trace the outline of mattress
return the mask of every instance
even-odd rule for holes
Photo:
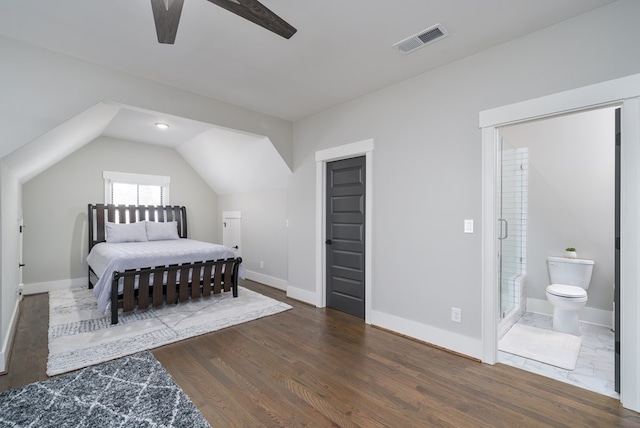
[[[188,239],[172,240],[117,243],[100,243],[95,245],[87,257],[86,261],[99,279],[95,285],[93,291],[98,303],[98,308],[106,314],[110,309],[112,272],[147,267],[164,266],[191,262],[232,258],[236,257],[235,252],[226,246]],[[245,278],[244,268],[241,263],[238,273],[240,278]],[[119,293],[123,293],[122,279],[119,288]]]

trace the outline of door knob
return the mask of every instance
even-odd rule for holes
[[[239,250],[239,246],[237,245],[233,247],[233,248],[237,250],[238,248]]]
[[[332,241],[331,239],[327,239],[325,242],[325,244],[330,245],[332,245]]]

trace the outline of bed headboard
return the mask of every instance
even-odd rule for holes
[[[187,227],[186,208],[183,206],[145,206],[102,204],[88,204],[88,226],[89,252],[98,243],[105,242],[105,221],[117,223],[132,223],[145,220],[158,222],[173,221],[177,221],[178,233],[181,238],[187,238]]]

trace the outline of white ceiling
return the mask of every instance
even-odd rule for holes
[[[125,107],[120,109],[103,133],[104,136],[175,148],[182,143],[190,140],[211,129],[212,125],[188,119],[151,111]],[[169,125],[169,129],[159,129],[155,123],[163,123]]]
[[[331,0],[315,1],[285,0],[261,0],[264,4],[299,30],[288,41],[205,0],[185,0],[175,45],[161,45],[157,43],[150,0],[1,0],[0,34],[43,48],[196,93],[290,121],[294,121],[368,93],[609,3],[616,0]],[[23,183],[99,135],[175,148],[218,194],[232,193],[285,186],[291,171],[266,137],[238,132],[204,123],[128,106],[100,103],[3,157]],[[438,23],[448,31],[449,36],[405,56],[391,45]],[[162,133],[152,125],[160,121],[170,123],[170,129]]]
[[[193,120],[122,105],[120,109],[101,134],[104,136],[175,148],[191,166],[218,195],[229,194],[286,187],[291,171],[271,142],[267,137],[229,129]],[[166,129],[159,129],[155,123],[163,123],[170,126]]]
[[[161,45],[157,43],[150,0],[3,0],[0,16],[0,34],[95,63],[201,94],[277,117],[293,121],[383,87],[601,6],[614,0],[332,0],[312,1],[290,0],[263,0],[264,4],[299,30],[291,39],[286,40],[205,0],[189,0],[185,2],[175,45]],[[407,55],[402,55],[391,45],[437,23],[441,23],[449,32],[449,37]]]
[[[2,158],[16,174],[21,182],[26,182],[84,145],[101,136],[163,146],[175,149],[218,195],[230,194],[286,187],[291,170],[267,137],[225,128],[188,119],[127,106],[101,102]],[[154,125],[160,122],[169,125],[169,129],[160,129]]]

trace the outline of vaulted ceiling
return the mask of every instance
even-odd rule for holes
[[[45,49],[198,94],[282,119],[294,121],[461,58],[481,51],[604,5],[615,0],[461,0],[453,1],[431,0],[328,0],[320,1],[262,0],[263,4],[299,30],[288,40],[266,30],[206,0],[188,0],[184,5],[175,44],[163,45],[157,42],[150,0],[4,0],[0,17],[0,34]],[[230,136],[230,129],[221,129],[214,123],[183,122],[182,134],[173,133],[169,141],[155,135],[150,137],[145,127],[159,112],[141,111],[134,106],[118,109],[110,120],[85,131],[80,140],[97,134],[173,146],[193,165],[197,164],[196,145],[207,136]],[[393,44],[439,23],[449,32],[448,37],[408,54],[401,54]],[[262,140],[264,136],[240,134],[238,141]],[[58,153],[75,149],[68,142]],[[64,131],[52,129],[49,137]],[[28,162],[28,154],[22,154],[23,162]]]
[[[0,17],[0,33],[39,46],[119,70],[168,84],[292,121],[444,64],[491,47],[611,2],[611,0],[451,0],[327,0],[319,1],[263,0],[264,4],[299,30],[288,41],[205,0],[188,0],[184,6],[175,45],[162,45],[157,42],[150,0],[4,0]],[[399,53],[391,45],[440,22],[451,34],[448,38],[406,56]]]

